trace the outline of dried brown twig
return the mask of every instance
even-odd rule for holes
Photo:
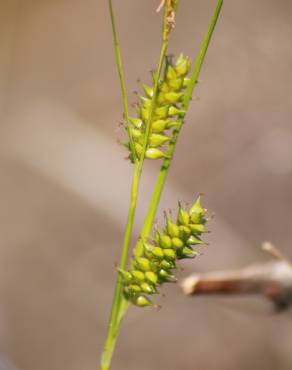
[[[273,302],[277,310],[281,310],[288,309],[292,303],[292,269],[291,265],[271,243],[264,243],[263,249],[271,254],[276,260],[250,265],[240,269],[232,270],[228,270],[198,274],[192,274],[183,281],[182,286],[183,292],[187,295],[211,295],[209,294],[227,295],[261,294]]]

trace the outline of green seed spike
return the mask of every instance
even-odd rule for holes
[[[171,139],[169,136],[158,134],[153,133],[153,134],[150,135],[150,139],[149,139],[151,148],[152,147],[159,147],[164,144]]]
[[[199,253],[190,246],[197,245],[205,243],[198,237],[206,230],[204,225],[206,221],[204,218],[205,210],[201,205],[198,199],[192,208],[192,213],[179,204],[176,224],[174,223],[170,215],[165,215],[165,227],[163,233],[155,227],[153,243],[147,241],[143,243],[144,248],[139,253],[134,251],[135,258],[132,261],[130,271],[120,271],[123,281],[125,298],[134,304],[141,307],[147,306],[153,304],[147,296],[157,293],[157,287],[164,282],[175,282],[176,278],[172,272],[176,267],[176,261],[183,259],[196,257]],[[191,217],[199,214],[201,218],[201,222],[192,223]]]
[[[135,299],[134,304],[135,304],[140,307],[144,307],[151,306],[152,304],[151,300],[147,298],[147,297],[143,295],[140,295]]]

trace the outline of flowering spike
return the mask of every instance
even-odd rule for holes
[[[154,108],[154,112],[150,113],[154,96],[154,87],[143,84],[142,86],[145,96],[139,96],[136,110],[138,117],[129,119],[132,128],[130,134],[133,141],[133,152],[130,157],[140,159],[143,154],[143,148],[147,132],[147,139],[145,151],[145,158],[150,159],[157,159],[168,158],[165,153],[160,148],[165,145],[174,137],[175,133],[179,126],[178,116],[185,113],[182,109],[182,101],[185,93],[186,85],[185,81],[190,68],[190,59],[181,55],[174,64],[170,58],[166,58],[164,74],[159,78],[156,104]],[[156,81],[156,72],[154,72],[153,77]],[[132,146],[128,148],[131,152]],[[151,115],[152,122],[149,121]]]
[[[205,230],[205,225],[206,221],[205,216],[206,211],[201,205],[199,198],[189,211],[179,204],[177,219],[176,224],[169,215],[165,213],[165,226],[163,231],[159,231],[156,225],[154,233],[154,240],[150,242],[146,241],[143,242],[143,248],[142,252],[135,256],[129,271],[122,271],[121,275],[123,279],[125,297],[134,304],[140,307],[144,307],[153,303],[145,296],[157,293],[157,286],[165,282],[175,282],[176,280],[172,270],[176,269],[176,261],[187,258],[195,258],[199,253],[191,247],[204,243],[200,237]],[[192,221],[196,215],[196,222]]]

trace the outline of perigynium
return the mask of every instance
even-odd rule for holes
[[[117,67],[122,95],[124,123],[128,137],[128,141],[125,145],[129,152],[129,158],[133,165],[133,173],[130,202],[116,284],[107,334],[101,360],[101,370],[109,370],[122,319],[126,313],[130,304],[142,307],[153,305],[150,296],[159,293],[159,288],[163,283],[177,281],[174,273],[178,260],[185,258],[194,258],[199,254],[193,247],[203,243],[201,236],[205,232],[206,210],[201,206],[200,197],[190,209],[185,208],[180,205],[176,219],[172,219],[170,214],[165,214],[165,225],[163,229],[156,228],[151,238],[153,225],[160,199],[174,154],[177,141],[184,122],[201,69],[211,39],[223,4],[223,0],[217,0],[217,4],[208,29],[195,61],[192,66],[190,59],[182,54],[174,62],[167,54],[169,39],[175,27],[176,15],[178,8],[179,0],[161,0],[158,10],[164,9],[162,28],[162,44],[158,64],[152,76],[153,82],[152,86],[142,85],[143,93],[139,98],[135,115],[130,116],[120,48],[114,14],[112,0],[108,0],[112,27]],[[134,221],[141,176],[145,159],[158,160],[162,161],[138,241],[133,249],[133,258],[128,262],[128,255]]]

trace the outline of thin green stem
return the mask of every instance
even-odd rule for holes
[[[168,148],[167,155],[170,158],[165,158],[162,165],[156,181],[155,185],[149,205],[147,214],[140,234],[141,238],[137,245],[136,250],[138,256],[142,251],[143,247],[142,240],[146,238],[150,235],[157,210],[168,173],[168,172],[175,149],[179,134],[183,125],[183,122],[193,94],[194,89],[197,83],[198,79],[213,33],[223,5],[223,0],[218,0],[218,1],[207,32],[201,45],[199,52],[195,61],[189,85],[184,96],[183,105],[182,107],[185,113],[182,114],[179,119],[180,123],[179,127],[175,133],[173,138]]]
[[[109,369],[110,364],[115,345],[119,330],[119,324],[121,319],[120,314],[120,305],[122,285],[122,277],[118,273],[112,306],[111,314],[108,328],[108,332],[104,347],[101,363],[101,369],[105,370]],[[127,261],[127,257],[129,246],[134,220],[136,206],[138,194],[139,184],[140,183],[141,171],[139,163],[135,161],[134,168],[134,172],[131,191],[131,198],[124,238],[121,258],[119,266],[120,269],[125,269]]]

